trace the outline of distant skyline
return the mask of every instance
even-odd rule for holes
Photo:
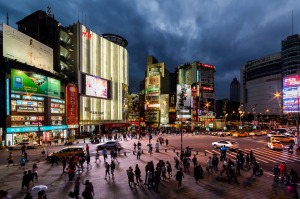
[[[216,66],[215,80],[216,94],[216,99],[229,98],[230,84],[235,76],[240,82],[240,69],[247,61],[256,59],[281,51],[281,41],[293,33],[296,34],[300,33],[300,1],[290,0],[275,0],[271,1],[265,0],[256,1],[244,0],[187,0],[183,1],[179,0],[101,0],[97,1],[89,0],[82,1],[78,0],[67,0],[63,1],[51,0],[42,1],[38,0],[25,1],[21,0],[0,1],[0,23],[6,23],[6,15],[9,14],[9,25],[17,29],[16,22],[38,10],[47,11],[47,6],[51,6],[51,11],[57,21],[66,26],[79,21],[97,34],[112,33],[123,37],[130,43],[127,47],[129,54],[129,92],[139,92],[139,82],[144,78],[147,56],[155,56],[159,62],[165,62],[165,66],[170,72],[174,72],[176,67],[187,62],[198,61]]]

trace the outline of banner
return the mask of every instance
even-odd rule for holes
[[[66,87],[66,123],[67,125],[71,125],[78,124],[78,90],[76,86],[76,85],[69,83]]]

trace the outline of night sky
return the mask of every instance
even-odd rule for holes
[[[99,34],[110,33],[116,34],[126,38],[129,44],[127,48],[129,53],[130,83],[130,92],[137,92],[139,88],[139,82],[144,78],[147,56],[151,55],[157,58],[159,62],[164,62],[170,72],[174,72],[176,67],[187,62],[198,61],[214,65],[218,68],[215,75],[216,99],[229,98],[229,86],[234,77],[240,78],[240,68],[248,61],[281,51],[281,40],[292,34],[300,34],[300,1],[296,0],[207,0],[66,0],[60,1],[56,0],[19,0],[7,1],[1,0],[0,5],[0,23],[6,23],[6,14],[9,13],[9,25],[17,29],[16,22],[38,10],[47,11],[47,6],[51,7],[52,14],[64,27],[79,21],[93,31]]]

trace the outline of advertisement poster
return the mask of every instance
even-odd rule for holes
[[[299,111],[299,107],[300,91],[300,75],[290,75],[283,78],[283,101],[284,113],[297,112]]]
[[[60,85],[61,87],[60,81],[52,78],[41,75],[31,72],[27,72],[14,69],[11,69],[11,90],[15,92],[18,92],[31,94],[33,94],[31,93],[60,98]]]
[[[43,69],[50,72],[53,72],[53,49],[26,35],[3,23],[3,56],[16,61],[38,68]]]
[[[103,98],[107,99],[108,97],[108,81],[99,77],[92,76],[88,75],[86,75],[85,78],[85,86],[86,92],[85,94],[89,96]]]
[[[162,77],[158,76],[152,76],[150,77],[146,77],[145,84],[146,82],[145,88],[146,86],[145,90],[146,88],[146,94],[153,96],[159,96],[160,94],[160,78]]]
[[[181,84],[183,85],[177,84],[177,96],[176,109],[179,110],[183,109],[187,109],[191,107],[191,99],[192,101],[191,94],[191,86],[186,84]]]
[[[66,87],[66,124],[69,125],[73,125],[78,124],[78,90],[76,86],[76,85],[69,83]]]
[[[160,98],[160,109],[161,113],[160,122],[162,124],[168,124],[169,122],[169,95],[167,94],[162,94]]]

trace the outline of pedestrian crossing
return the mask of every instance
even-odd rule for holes
[[[256,159],[258,163],[273,163],[277,164],[280,162],[289,162],[293,163],[300,162],[300,156],[295,154],[291,154],[286,151],[279,151],[271,150],[268,148],[250,148],[246,149],[241,149],[245,155],[251,151],[253,152]],[[226,156],[230,158],[231,159],[236,159],[236,157],[237,151],[227,151]],[[220,155],[220,151],[216,149],[211,149],[213,150],[205,150],[206,153],[213,154],[217,154],[219,157]]]

